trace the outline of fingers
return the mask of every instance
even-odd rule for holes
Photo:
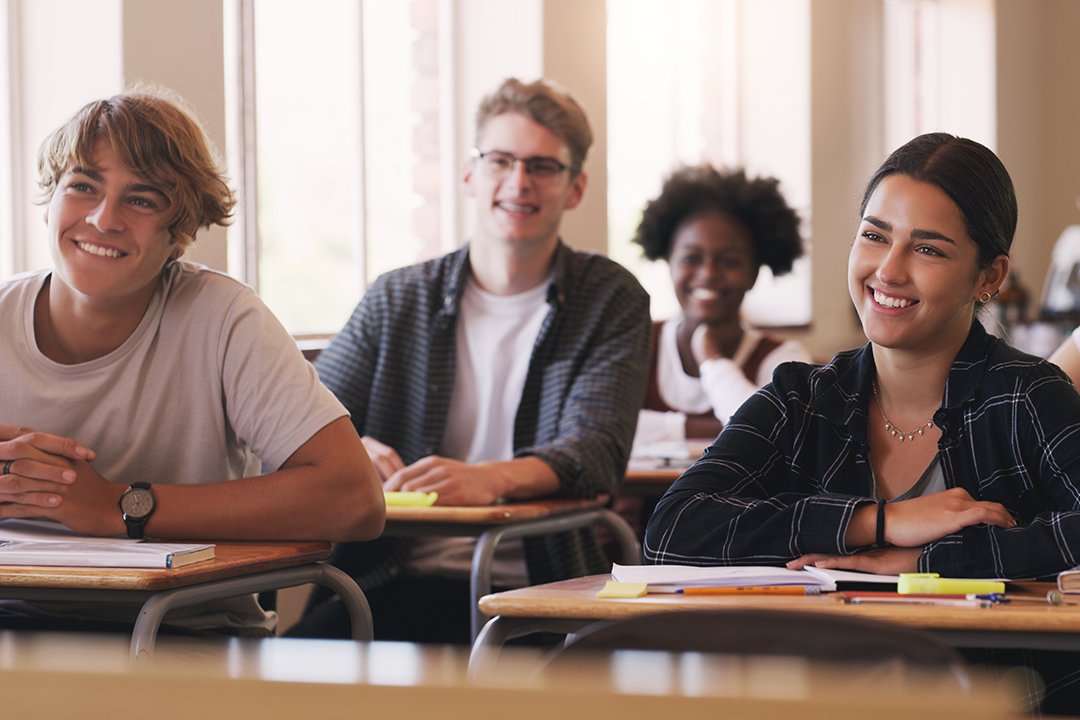
[[[398,454],[393,448],[374,439],[369,436],[363,436],[361,441],[381,479],[385,482],[398,471],[406,466]]]
[[[812,553],[800,557],[790,561],[786,564],[787,569],[797,570],[801,570],[810,565],[815,565],[833,556],[821,553]]]
[[[4,502],[0,501],[0,519],[12,518],[41,517],[53,517],[52,513],[47,512],[48,509],[56,507],[59,503],[59,497],[56,505],[39,502],[37,498],[27,497],[26,501],[14,502]]]
[[[93,451],[74,439],[48,433],[40,432],[24,427],[0,423],[0,460],[12,460],[24,457],[41,457],[43,453],[73,460],[84,460],[91,461],[97,456]]]
[[[3,462],[3,467],[8,470],[7,474],[0,476],[0,492],[10,486],[28,481],[42,481],[31,486],[23,487],[15,492],[23,492],[31,490],[55,490],[54,484],[70,485],[77,479],[77,472],[65,462],[58,464],[57,458],[53,458],[53,462],[45,462],[27,457]]]

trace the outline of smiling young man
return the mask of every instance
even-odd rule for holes
[[[584,112],[569,95],[547,82],[524,83],[510,78],[482,102],[477,114],[475,147],[463,177],[465,192],[475,200],[476,230],[469,243],[445,256],[387,274],[372,286],[350,320],[317,362],[321,378],[349,410],[387,490],[437,491],[440,505],[477,505],[539,497],[590,497],[613,490],[623,473],[644,388],[649,330],[648,296],[628,272],[602,256],[572,251],[557,234],[563,213],[582,202],[587,180],[583,165],[592,137]],[[357,578],[371,601],[377,639],[468,642],[468,577],[473,540],[436,538],[409,544],[399,540],[339,547],[338,563]],[[509,587],[604,567],[595,553],[581,563],[590,542],[558,545],[534,541],[504,544],[495,558],[494,582]],[[344,637],[346,616],[339,600],[317,601],[295,634]]]
[[[6,329],[0,342],[0,518],[45,517],[85,534],[190,539],[371,539],[381,533],[385,509],[376,474],[342,405],[324,388],[289,336],[251,289],[219,273],[178,259],[202,227],[226,222],[235,202],[200,126],[172,99],[158,91],[123,94],[85,106],[46,140],[39,154],[39,173],[54,269],[23,274],[0,284],[0,313]],[[231,626],[271,629],[274,621],[248,596],[212,608],[200,607],[183,623],[196,628]],[[0,626],[49,626],[50,607],[7,604],[0,609]],[[110,617],[126,618],[134,609],[116,608]]]

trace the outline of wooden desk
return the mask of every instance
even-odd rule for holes
[[[501,540],[543,535],[599,525],[606,527],[617,541],[628,564],[638,564],[641,560],[641,547],[631,527],[619,516],[606,508],[607,498],[602,497],[595,499],[549,500],[507,503],[485,506],[454,507],[450,506],[413,507],[387,506],[386,536],[477,536],[470,576],[471,635],[474,640],[479,633],[483,620],[478,604],[479,599],[491,592],[491,567],[497,545]]]
[[[165,637],[153,664],[133,664],[119,638],[86,638],[43,633],[0,633],[0,679],[5,717],[25,719],[73,717],[85,720],[114,720],[120,707],[149,708],[161,720],[259,718],[266,720],[309,718],[350,720],[360,713],[374,717],[436,717],[442,720],[467,720],[505,714],[524,720],[590,717],[711,719],[784,720],[799,717],[947,720],[993,720],[1014,717],[1015,701],[1000,683],[992,685],[977,679],[966,693],[929,680],[925,685],[893,675],[867,677],[774,658],[711,659],[692,653],[641,653],[578,665],[563,673],[540,675],[533,671],[541,655],[509,648],[497,675],[475,683],[466,680],[466,655],[458,649],[400,643],[284,639],[218,639],[196,642],[186,638]]]
[[[626,471],[621,491],[624,495],[653,497],[663,495],[666,491],[685,471],[688,466],[662,466],[652,467],[641,465],[636,467],[632,465]]]
[[[361,590],[347,574],[322,562],[331,554],[328,542],[278,542],[272,543],[216,542],[215,559],[173,569],[100,568],[0,566],[0,598],[34,601],[99,602],[143,602],[132,632],[130,651],[132,658],[149,658],[152,654],[160,625],[169,610],[242,595],[312,583],[325,585],[341,596],[349,611],[354,639],[369,640],[373,637],[370,610]]]
[[[916,627],[929,631],[956,647],[1009,647],[1080,651],[1080,605],[1051,606],[1047,603],[1010,603],[987,608],[886,604],[844,604],[832,592],[814,596],[687,596],[673,594],[654,594],[632,599],[602,599],[595,596],[611,575],[603,574],[493,594],[480,599],[479,608],[492,617],[473,644],[473,662],[488,662],[508,639],[541,631],[573,633],[588,624],[659,612],[735,608],[790,610],[849,614]],[[1052,583],[1016,583],[1009,586],[1032,598],[1045,598],[1046,591],[1054,587]]]

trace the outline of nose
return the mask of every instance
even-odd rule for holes
[[[513,188],[520,188],[529,187],[531,180],[530,174],[528,174],[525,160],[518,158],[514,158],[511,166],[506,172],[503,182],[509,185]]]
[[[894,243],[878,264],[876,276],[882,283],[894,285],[903,284],[907,279],[906,254],[900,243]]]
[[[87,222],[94,227],[103,232],[122,230],[123,225],[119,210],[118,203],[110,198],[103,197],[87,216]]]

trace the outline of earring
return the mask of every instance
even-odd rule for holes
[[[985,304],[989,302],[993,298],[993,294],[987,291],[984,291],[978,295],[978,302],[981,304]]]

